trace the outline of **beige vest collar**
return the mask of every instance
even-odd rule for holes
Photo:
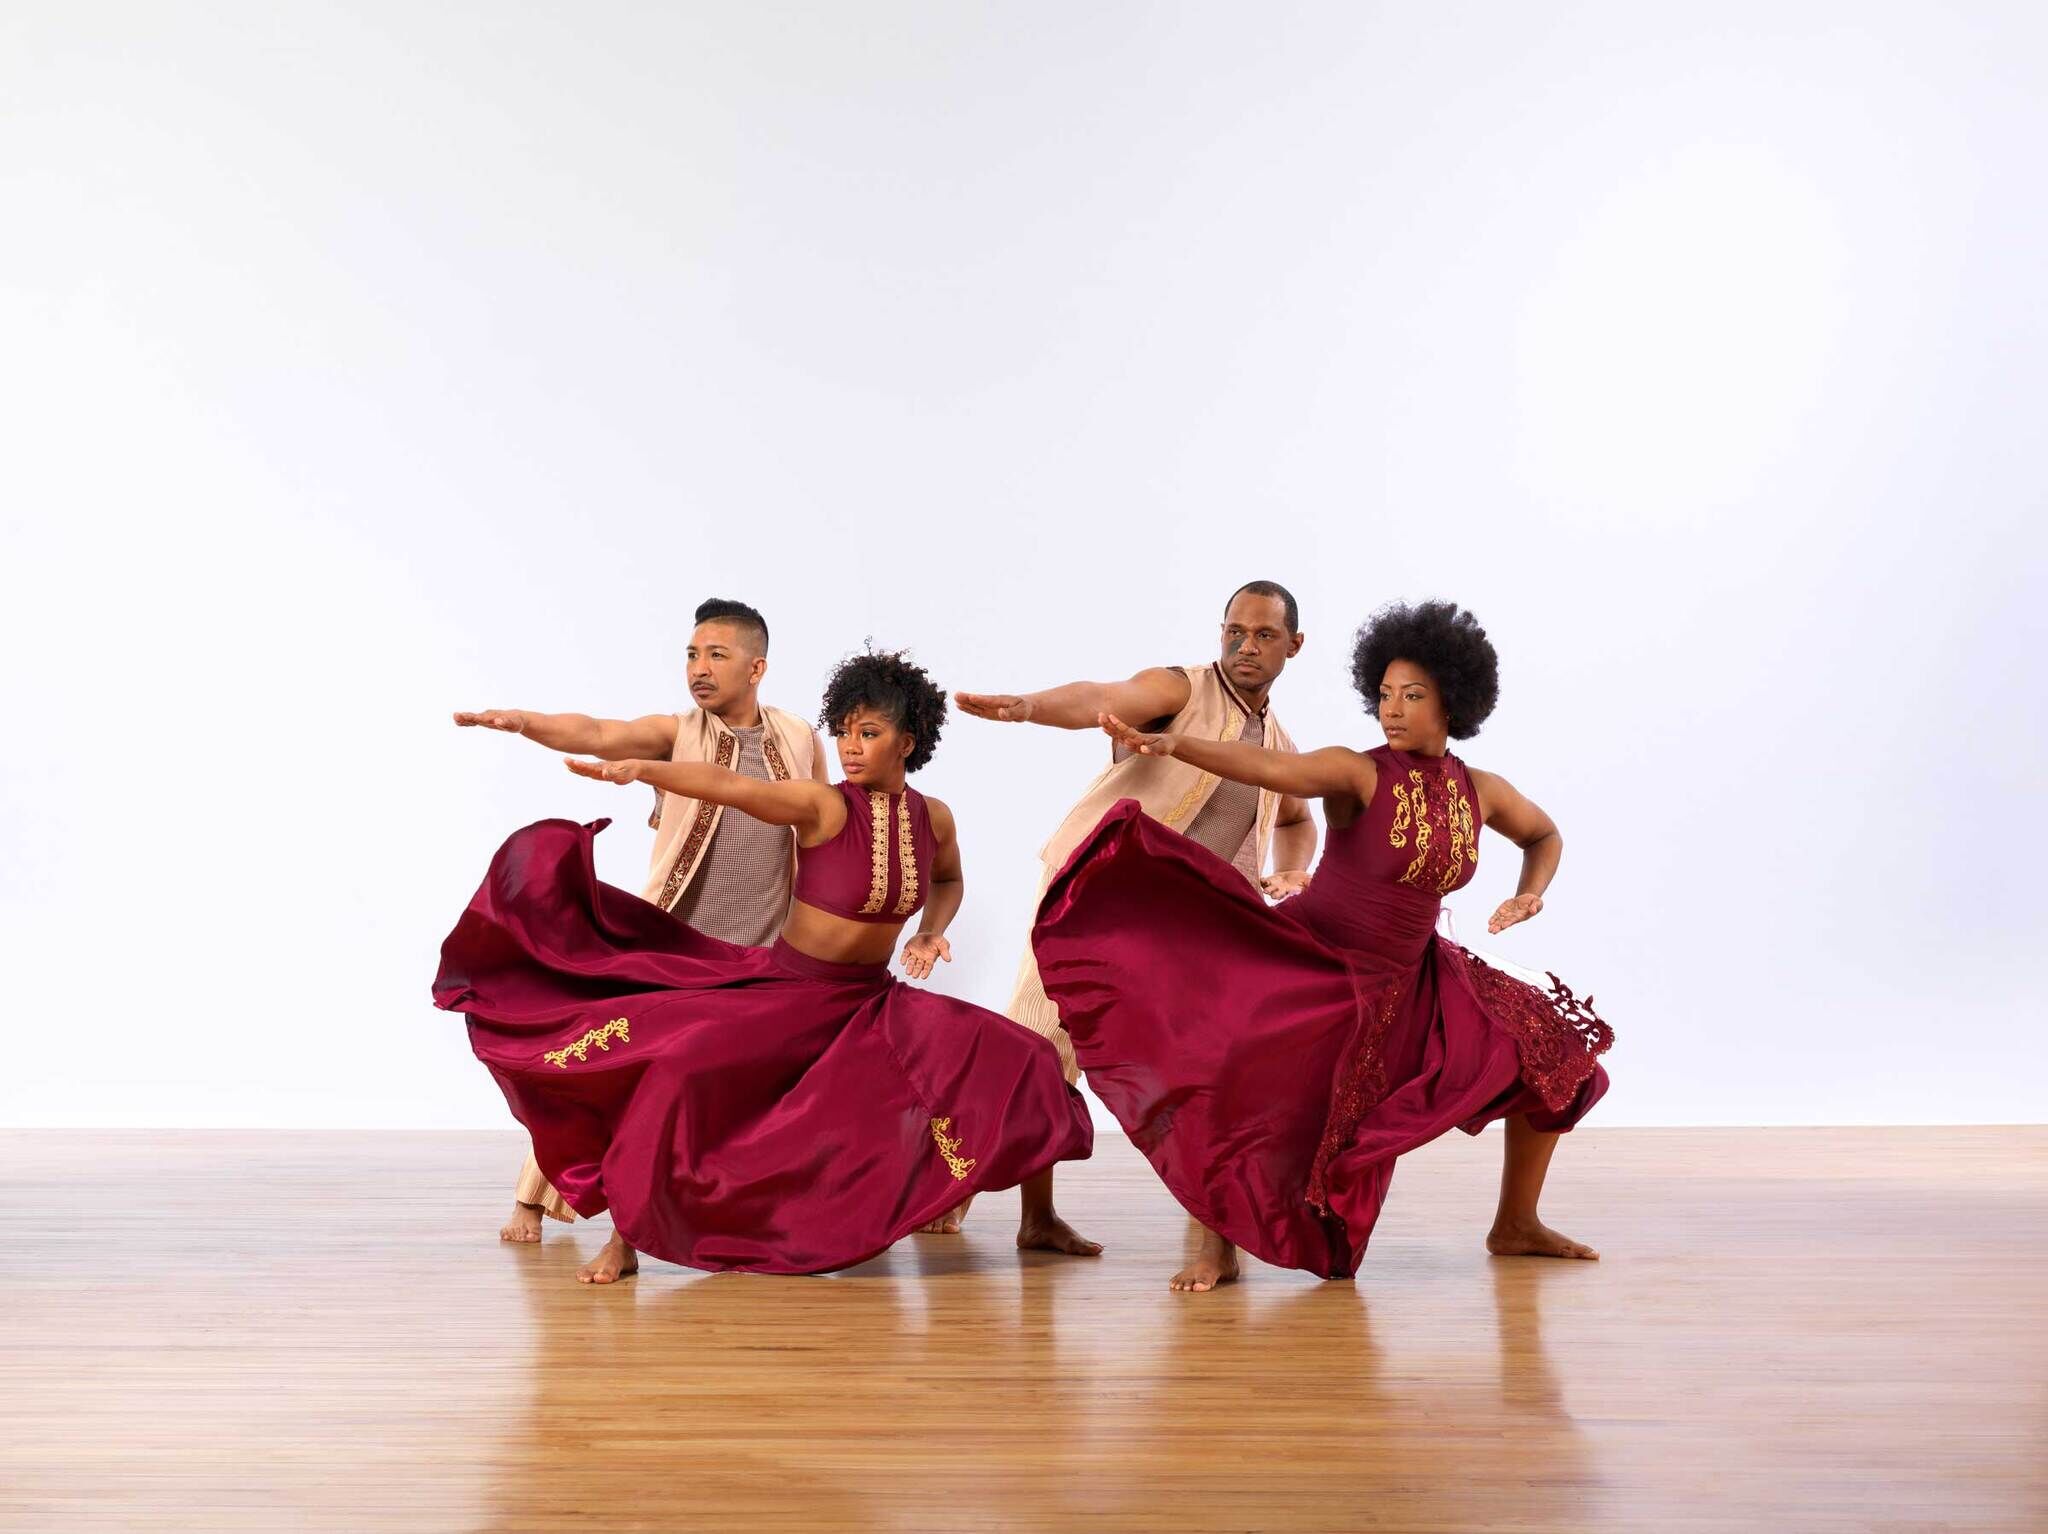
[[[696,876],[725,806],[663,791],[650,822],[657,832],[643,897],[670,910]],[[816,738],[807,723],[784,711],[763,705],[763,754],[772,780],[814,776]],[[713,764],[732,770],[738,758],[739,738],[716,716],[700,708],[678,715],[676,737],[670,761]]]

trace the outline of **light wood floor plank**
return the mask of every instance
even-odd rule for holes
[[[1451,1137],[1405,1163],[1360,1281],[1335,1285],[1254,1265],[1245,1284],[1208,1297],[1167,1294],[1185,1223],[1128,1144],[1106,1136],[1094,1162],[1062,1172],[1061,1209],[1111,1249],[1095,1263],[1016,1254],[1014,1194],[981,1201],[963,1238],[917,1238],[854,1273],[813,1280],[696,1274],[657,1263],[615,1292],[578,1287],[571,1274],[605,1227],[552,1225],[538,1249],[496,1242],[521,1147],[515,1135],[1,1132],[0,1528],[27,1530],[796,1529],[2043,1530],[2048,1510],[2048,1129],[1585,1130],[1560,1150],[1547,1215],[1607,1253],[1600,1265],[1488,1260],[1480,1246],[1497,1171],[1497,1141]]]

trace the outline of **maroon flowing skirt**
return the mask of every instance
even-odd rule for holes
[[[1612,1034],[1559,984],[1546,993],[1506,974],[1434,933],[1435,899],[1388,887],[1376,947],[1350,949],[1321,936],[1284,904],[1269,907],[1232,867],[1123,800],[1107,814],[1045,891],[1032,937],[1040,972],[1089,1082],[1182,1206],[1211,1229],[1265,1261],[1340,1278],[1354,1274],[1387,1192],[1396,1158],[1455,1127],[1475,1134],[1493,1119],[1526,1112],[1540,1129],[1569,1130],[1606,1090],[1607,1076],[1594,1059]]]
[[[864,1261],[975,1192],[1008,1188],[1058,1161],[1089,1156],[1093,1131],[1083,1099],[1064,1083],[1053,1045],[996,1013],[894,981],[885,965],[828,964],[788,947],[748,948],[707,937],[655,906],[595,878],[591,827],[550,819],[510,837],[443,948],[435,1004],[467,1015],[471,1044],[528,1130],[540,1168],[579,1215],[611,1211],[616,1229],[637,1249],[686,1266],[782,1273],[823,1272]]]

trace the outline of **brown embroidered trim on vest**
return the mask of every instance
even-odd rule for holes
[[[764,759],[773,781],[781,781],[789,779],[791,775],[775,739],[772,726],[767,726],[765,718],[762,739],[762,748]]]
[[[1204,772],[1200,774],[1195,784],[1162,820],[1164,825],[1175,826],[1196,806],[1207,790],[1219,781],[1216,775]],[[1220,739],[1223,743],[1235,742],[1241,734],[1247,717],[1242,711],[1236,711],[1234,702],[1232,716]]]
[[[695,820],[664,882],[658,904],[664,909],[671,909],[685,888],[699,853],[711,831],[718,807],[709,801],[700,800]],[[720,736],[715,756],[716,767],[730,770],[736,757],[738,738],[728,732]]]

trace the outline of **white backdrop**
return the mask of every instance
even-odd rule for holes
[[[0,1123],[483,1126],[507,1121],[457,1022],[426,1004],[436,948],[505,832],[540,815],[616,816],[601,867],[638,885],[648,795],[574,781],[531,744],[452,729],[450,709],[494,705],[632,713],[680,706],[689,609],[709,593],[755,602],[775,626],[768,699],[808,712],[829,663],[865,638],[912,646],[946,686],[1005,691],[1207,656],[1228,590],[1266,576],[1299,593],[1309,642],[1276,697],[1300,741],[1378,743],[1347,689],[1349,631],[1384,599],[1445,594],[1476,608],[1504,652],[1503,706],[1465,755],[1514,779],[1557,816],[1569,845],[1548,912],[1496,946],[1591,989],[1620,1033],[1603,1123],[1998,1121],[2044,1118],[2040,929],[2043,575],[2048,14],[2033,4],[1306,6],[1008,4],[628,6],[79,3],[0,12],[0,410],[4,410],[4,1032]],[[920,784],[959,812],[971,885],[946,988],[1000,1006],[1023,937],[1038,844],[1095,766],[1096,740],[956,719]],[[1513,851],[1497,838],[1459,909],[1467,937],[1513,882]]]

